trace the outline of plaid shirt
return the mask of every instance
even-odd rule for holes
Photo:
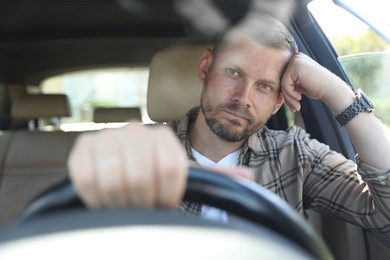
[[[298,212],[303,215],[305,210],[313,209],[320,213],[335,215],[348,222],[356,224],[368,229],[372,229],[390,235],[390,170],[380,170],[363,162],[357,156],[357,163],[347,159],[342,155],[329,149],[329,147],[312,138],[301,128],[294,126],[285,131],[276,131],[263,127],[246,141],[241,150],[238,165],[250,167],[254,174],[254,180],[259,184],[271,190],[285,200]],[[191,152],[191,147],[187,137],[187,129],[191,122],[196,118],[199,108],[189,111],[182,120],[169,122],[168,125],[174,130],[186,149],[189,159],[195,160]],[[180,209],[189,214],[199,214],[202,206],[192,203],[184,202],[180,205]]]

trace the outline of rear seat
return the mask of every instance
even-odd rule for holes
[[[94,109],[93,120],[96,123],[114,123],[125,122],[129,120],[137,120],[141,121],[141,113],[140,108],[136,107],[97,107]]]
[[[39,119],[59,119],[63,117],[67,117],[71,115],[70,107],[68,99],[66,95],[62,94],[50,94],[52,95],[40,94],[31,95],[25,94],[27,95],[21,95],[16,98],[12,99],[11,110],[11,116],[12,120],[19,121],[35,121]],[[32,126],[31,122],[29,125]]]
[[[29,201],[42,191],[66,178],[67,174],[67,170],[66,161],[71,148],[79,132],[43,131],[38,129],[32,130],[14,130],[0,132],[0,223],[1,226],[15,219]],[[11,114],[15,120],[26,119],[33,119],[55,117],[61,117],[70,115],[69,107],[66,96],[62,95],[25,95],[13,101]]]

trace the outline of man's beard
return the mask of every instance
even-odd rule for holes
[[[253,116],[248,110],[247,108],[237,103],[223,104],[219,104],[214,108],[209,104],[207,103],[202,92],[201,107],[202,111],[205,117],[207,125],[208,125],[212,132],[222,139],[229,142],[236,142],[248,139],[250,136],[263,126],[265,122],[256,122]],[[229,123],[224,123],[216,119],[216,115],[222,111],[227,111],[232,112],[237,115],[241,116],[247,120],[248,125],[241,130],[237,130],[237,127],[243,126],[240,120],[231,119],[227,119]]]

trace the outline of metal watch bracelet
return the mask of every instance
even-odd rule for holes
[[[374,106],[362,90],[358,89],[356,90],[355,91],[355,101],[342,112],[338,115],[335,118],[340,125],[343,126],[345,125],[357,115],[362,112],[373,112],[375,108]]]

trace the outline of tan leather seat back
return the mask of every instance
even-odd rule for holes
[[[11,130],[0,133],[0,160],[1,164],[0,181],[0,225],[13,221],[29,202],[40,193],[67,177],[67,157],[76,138],[79,133],[75,132],[49,131],[29,130],[26,129],[22,130]],[[70,111],[66,96],[62,95],[22,95],[14,100],[12,107],[12,115],[18,119],[33,119],[53,117],[60,117],[70,115]]]
[[[2,164],[2,178],[0,188],[0,225],[3,225],[16,219],[19,214],[31,200],[43,191],[65,179],[67,176],[67,157],[76,138],[79,133],[75,132],[64,132],[56,131],[52,132],[19,130],[7,132],[0,136],[0,150],[6,150],[6,154],[2,154],[3,159]]]
[[[110,123],[125,122],[131,120],[137,120],[141,121],[141,113],[140,108],[134,107],[114,107],[110,108],[102,107],[98,107],[94,109],[93,120],[96,123]]]
[[[11,116],[13,119],[20,120],[27,119],[27,120],[40,118],[61,117],[67,117],[71,115],[70,107],[68,99],[66,95],[60,94],[44,95],[46,94],[36,94],[32,95],[22,95],[17,97],[12,101],[11,108]]]
[[[187,45],[183,46],[174,47],[160,51],[153,58],[151,62],[148,89],[147,104],[147,108],[149,116],[153,121],[162,122],[179,119],[184,116],[187,111],[193,107],[200,105],[200,96],[202,88],[202,84],[198,78],[198,65],[202,54],[208,46],[204,45]]]

